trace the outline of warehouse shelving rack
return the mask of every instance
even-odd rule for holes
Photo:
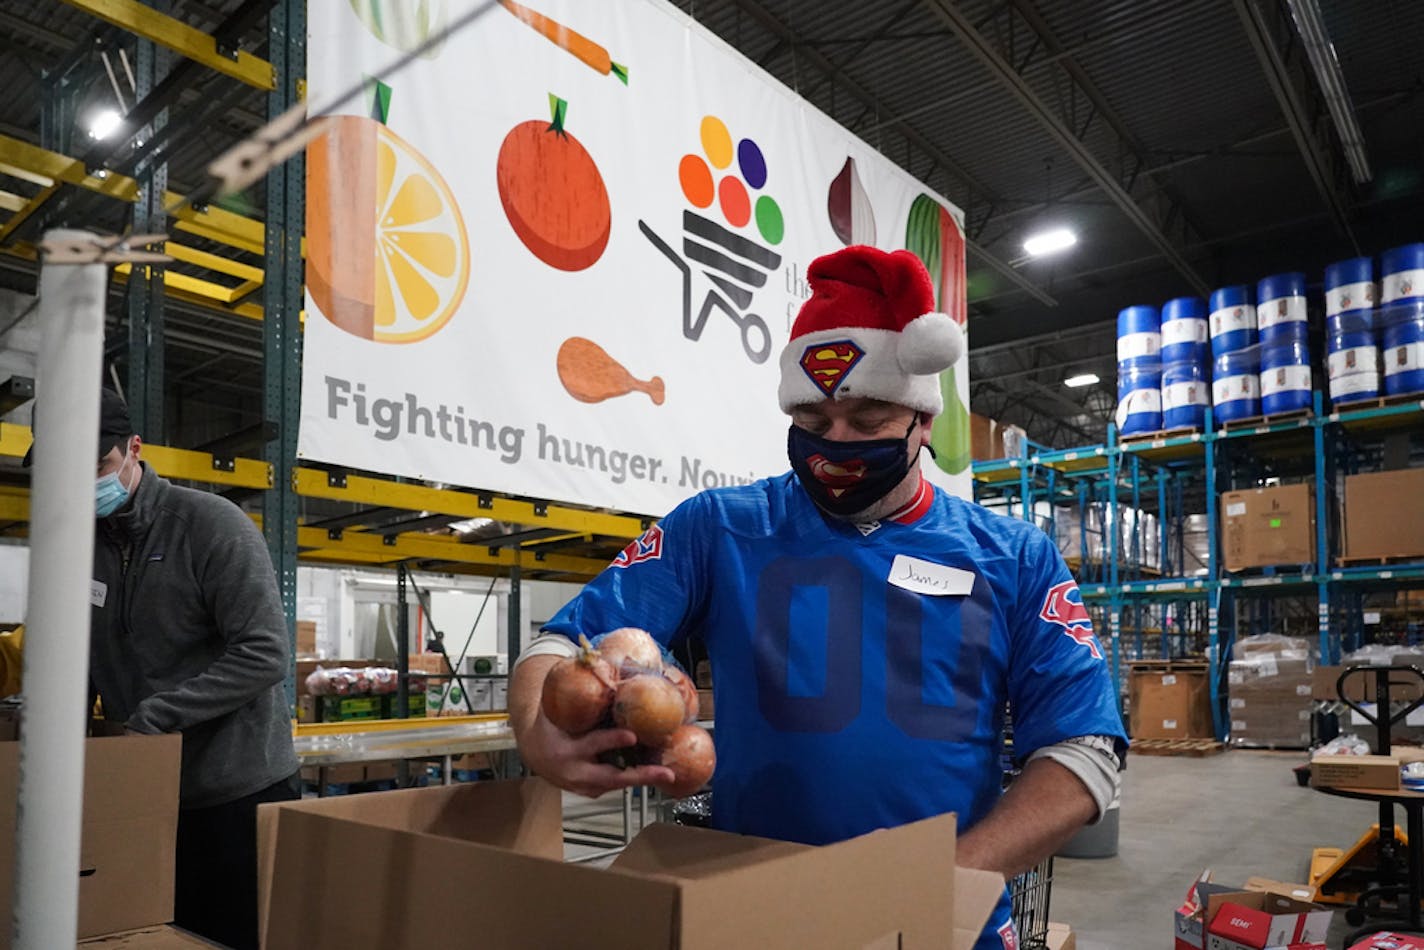
[[[1227,732],[1225,670],[1238,632],[1269,632],[1283,615],[1314,631],[1318,662],[1329,664],[1365,642],[1359,598],[1366,592],[1424,588],[1424,561],[1350,566],[1339,564],[1336,477],[1375,467],[1379,454],[1373,441],[1393,433],[1424,433],[1424,398],[1388,401],[1325,412],[1323,394],[1315,391],[1312,414],[1215,428],[1209,416],[1203,431],[1121,439],[1110,424],[1104,444],[1052,451],[1027,444],[1019,458],[974,463],[975,500],[1004,506],[1008,515],[1036,522],[1053,536],[1061,507],[1076,502],[1080,526],[1087,523],[1090,504],[1121,504],[1133,513],[1147,509],[1159,514],[1159,577],[1143,569],[1144,538],[1136,517],[1126,530],[1105,532],[1102,561],[1073,564],[1083,598],[1098,621],[1120,695],[1123,659],[1142,658],[1153,641],[1158,658],[1184,657],[1197,643],[1168,623],[1190,612],[1205,613],[1205,636],[1200,643],[1209,663],[1213,717],[1219,738]],[[1311,483],[1314,503],[1314,557],[1307,563],[1248,573],[1225,572],[1221,550],[1219,501],[1222,492],[1280,478]],[[1198,573],[1185,572],[1185,520],[1204,513],[1208,563]],[[1088,550],[1085,527],[1078,548]]]

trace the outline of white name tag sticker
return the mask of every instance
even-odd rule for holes
[[[893,585],[913,592],[935,596],[966,596],[972,591],[976,575],[972,572],[904,555],[895,555],[887,581]]]
[[[91,579],[91,605],[97,607],[101,608],[105,606],[107,595],[107,585],[103,582]]]

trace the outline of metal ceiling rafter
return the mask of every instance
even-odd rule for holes
[[[135,0],[60,0],[106,22],[154,42],[200,64],[264,91],[272,91],[275,87],[275,74],[271,63],[240,50],[232,51],[232,55],[225,55],[218,39],[179,20],[161,13]]]
[[[1057,110],[1046,102],[1013,63],[1019,36],[1051,57],[1060,54],[1063,48],[1031,3],[1023,0],[1008,2],[994,22],[1006,38],[1002,45],[989,40],[953,0],[924,0],[926,8],[952,30],[958,39],[1095,182],[1199,294],[1206,295],[1211,286],[1187,259],[1181,247],[1191,242],[1191,227],[1178,202],[1142,172],[1150,165],[1143,151],[1134,141],[1103,96],[1071,57],[1058,58],[1050,74],[1056,89],[1067,89],[1068,95]],[[1118,168],[1110,168],[1087,145],[1082,137],[1095,121],[1109,128],[1117,140]],[[1081,122],[1077,114],[1079,97],[1087,105],[1089,115]]]
[[[1342,190],[1343,176],[1324,123],[1312,120],[1312,112],[1305,104],[1305,97],[1315,98],[1313,85],[1306,72],[1307,67],[1291,26],[1277,4],[1269,14],[1254,0],[1233,0],[1234,6],[1312,181],[1325,204],[1338,233],[1349,241],[1357,255],[1362,252],[1350,224],[1350,206],[1348,195]],[[1327,115],[1322,107],[1313,111],[1316,116]],[[1284,52],[1279,40],[1284,37]]]
[[[763,6],[759,0],[733,0],[736,6],[754,19],[778,39],[798,48],[799,55],[829,77],[834,87],[845,91],[868,109],[882,115],[892,115],[891,110],[883,109],[875,95],[852,79],[823,53],[801,43],[799,35]],[[946,153],[905,122],[896,119],[881,123],[884,128],[893,127],[900,136],[934,161],[950,175],[963,183],[971,198],[992,207],[996,198],[992,192]],[[1046,306],[1057,306],[1057,301],[1033,281],[974,241],[966,238],[966,246],[980,261]]]

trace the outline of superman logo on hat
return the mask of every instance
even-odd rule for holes
[[[806,347],[799,362],[804,372],[824,393],[827,397],[832,396],[850,371],[864,357],[864,351],[849,339],[831,342],[810,344]]]

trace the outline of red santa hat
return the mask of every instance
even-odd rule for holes
[[[784,412],[829,398],[873,398],[936,414],[944,407],[937,374],[951,366],[963,352],[963,333],[947,314],[934,312],[934,289],[928,273],[918,257],[905,249],[888,252],[866,246],[850,246],[814,260],[807,271],[812,295],[801,307],[780,360],[779,403]]]

